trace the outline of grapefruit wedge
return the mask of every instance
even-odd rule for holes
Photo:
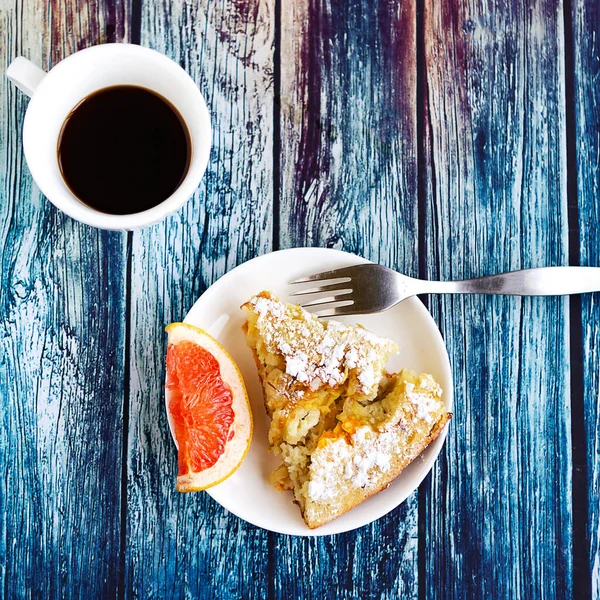
[[[240,466],[249,448],[253,428],[252,415],[247,393],[241,373],[229,353],[211,336],[197,327],[184,323],[173,323],[166,328],[168,336],[166,379],[167,406],[178,449],[178,465],[177,488],[180,492],[200,491],[215,485],[227,478]]]

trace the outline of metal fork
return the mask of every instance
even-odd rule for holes
[[[434,281],[412,278],[377,264],[366,263],[324,272],[294,280],[290,284],[299,284],[337,280],[335,283],[297,290],[291,296],[337,292],[336,294],[318,298],[302,304],[304,308],[316,309],[319,317],[327,317],[382,312],[409,297],[419,294],[489,294],[542,296],[576,294],[600,291],[600,267],[551,267],[527,269],[478,278],[454,281]]]

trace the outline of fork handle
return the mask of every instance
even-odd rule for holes
[[[506,295],[526,295],[537,296],[578,294],[596,291],[600,291],[600,267],[545,267],[528,269],[471,279],[441,282],[435,281],[423,281],[422,289],[417,293],[499,294]]]

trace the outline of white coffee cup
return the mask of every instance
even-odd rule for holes
[[[23,143],[26,160],[33,177],[42,192],[57,207],[78,221],[104,229],[134,229],[157,222],[180,208],[195,191],[207,167],[211,142],[211,130],[209,114],[206,104],[196,84],[183,69],[169,58],[153,50],[130,44],[103,44],[80,51],[63,60],[47,73],[23,57],[16,58],[7,69],[6,75],[20,89],[31,98],[25,117],[23,129]],[[62,177],[58,160],[58,143],[62,125],[73,108],[82,100],[97,90],[116,85],[135,85],[151,90],[168,100],[179,112],[188,127],[191,141],[191,158],[187,174],[175,192],[161,203],[146,211],[125,215],[105,214],[82,203],[69,189]]]

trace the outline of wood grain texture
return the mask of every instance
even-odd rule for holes
[[[425,590],[427,598],[570,598],[572,590],[571,468],[568,298],[450,297],[431,300],[451,357],[455,383],[455,419],[447,440],[447,453],[431,482],[426,512],[427,553]],[[560,1],[542,0],[524,4],[488,1],[425,3],[425,37],[426,51],[428,192],[427,197],[428,277],[461,278],[535,266],[568,264],[563,17]]]
[[[122,420],[124,348],[124,236],[79,225],[55,209],[40,193],[27,170],[21,147],[21,130],[28,99],[4,78],[0,79],[0,251],[2,276],[0,291],[0,386],[3,403],[0,428],[0,594],[1,598],[96,598],[115,596],[118,584]],[[114,24],[126,20],[126,7],[119,3],[90,2],[77,17],[61,4],[21,0],[0,3],[0,64],[4,67],[21,53],[46,69],[75,49],[124,35]]]
[[[396,509],[376,522],[351,532],[319,538],[300,538],[273,534],[274,544],[270,549],[271,559],[273,563],[273,580],[268,598],[286,599],[290,598],[365,599],[394,600],[398,598],[416,598],[418,594],[417,580],[418,576],[417,563],[418,539],[416,493]]]
[[[416,30],[415,3],[384,0],[369,3],[356,1],[305,0],[281,3],[281,39],[280,142],[281,146],[280,247],[323,246],[351,251],[416,276],[418,269],[416,102]],[[418,503],[416,493],[390,515],[358,531],[323,539],[292,539],[276,536],[272,556],[275,581],[271,596],[279,599],[323,597],[356,598],[417,598]]]
[[[416,275],[417,266],[416,73],[415,3],[385,0],[369,3],[358,1],[303,0],[282,3],[281,44],[281,226],[279,234],[281,247],[309,245],[332,247],[354,252],[383,263],[399,266]]]
[[[165,324],[183,319],[199,295],[221,275],[239,263],[272,249],[273,149],[273,6],[270,1],[222,2],[194,1],[143,3],[141,42],[175,59],[196,80],[209,106],[213,128],[213,147],[208,170],[196,194],[183,209],[160,224],[133,235],[132,253],[130,405],[129,409],[126,570],[126,596],[144,598],[265,598],[268,582],[268,533],[229,515],[206,494],[180,494],[174,489],[177,469],[176,450],[169,433],[164,410],[164,359],[166,348]]]
[[[600,8],[597,2],[586,0],[578,0],[572,3],[572,16],[574,47],[574,64],[576,175],[580,237],[580,261],[582,265],[600,266],[600,243],[598,236],[600,221],[600,90],[598,86],[600,75]],[[581,297],[583,344],[583,429],[587,460],[585,471],[587,476],[588,492],[587,505],[588,509],[586,539],[575,540],[577,544],[584,545],[589,552],[589,569],[591,573],[591,596],[596,600],[600,598],[600,372],[598,364],[600,345],[600,301],[598,293]]]

